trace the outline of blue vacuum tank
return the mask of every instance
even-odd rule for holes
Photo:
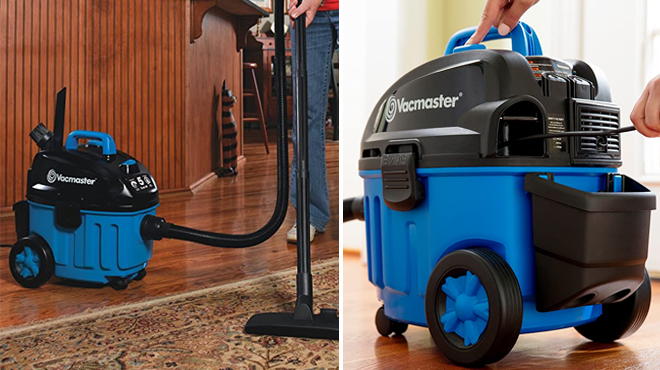
[[[544,56],[532,29],[521,23],[512,33],[514,50],[487,50],[481,45],[461,47],[474,30],[461,31],[451,40],[447,55],[410,71],[386,91],[371,114],[362,138],[359,170],[366,186],[362,207],[349,203],[345,206],[351,216],[363,208],[367,234],[368,274],[383,304],[376,319],[380,334],[402,333],[409,324],[428,326],[437,345],[452,361],[469,367],[494,362],[506,355],[520,334],[575,326],[584,336],[597,341],[612,341],[636,331],[646,315],[651,288],[643,265],[647,256],[651,209],[655,209],[655,195],[630,177],[616,173],[621,163],[620,131],[620,109],[612,102],[607,81],[599,69],[581,61],[565,61]],[[498,38],[494,27],[486,38]]]
[[[41,150],[34,157],[28,174],[27,199],[14,205],[18,240],[10,254],[11,273],[22,286],[37,287],[45,283],[51,276],[91,283],[108,284],[117,289],[124,289],[130,281],[144,277],[147,263],[151,257],[153,241],[143,239],[140,234],[140,223],[145,215],[154,215],[159,202],[158,189],[153,178],[146,168],[134,158],[116,149],[114,139],[108,134],[90,131],[74,131],[69,134],[63,146],[62,139],[65,90],[59,93],[54,134],[41,123],[30,134]]]

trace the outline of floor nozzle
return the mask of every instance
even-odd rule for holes
[[[262,313],[252,316],[247,323],[245,327],[246,333],[250,334],[294,337],[339,340],[339,322],[338,311],[334,309],[321,309],[319,314],[313,315],[310,307],[303,304],[297,306],[294,313],[279,312],[277,313]]]

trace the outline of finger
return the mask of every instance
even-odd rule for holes
[[[656,137],[660,134],[646,126],[645,119],[645,111],[647,103],[649,96],[649,90],[650,89],[646,88],[636,103],[631,113],[630,118],[633,124],[640,133],[645,136],[650,137]]]
[[[295,18],[299,17],[300,15],[308,11],[311,7],[310,2],[306,1],[304,1],[299,5],[301,6],[297,6],[295,10],[290,14]]]
[[[495,23],[494,23],[498,16],[501,9],[503,9],[507,2],[506,0],[487,0],[486,4],[485,4],[481,19],[474,33],[470,38],[466,44],[467,45],[480,43],[484,38],[490,29]]]
[[[291,0],[290,5],[288,12],[291,19],[295,19],[298,15],[299,12],[296,10],[298,9],[296,0]],[[295,13],[296,15],[293,14]]]
[[[501,24],[504,12],[505,12],[505,9],[503,7],[499,12],[497,17],[494,23],[494,25],[497,25]]]
[[[288,5],[289,10],[291,10],[291,9],[296,7],[298,2],[297,0],[289,0]]]
[[[638,132],[647,137],[652,138],[660,136],[660,133],[650,129],[644,124],[640,124],[642,125],[635,125],[635,129],[636,128]]]
[[[646,124],[643,125],[639,127],[636,127],[637,131],[641,133],[645,136],[651,138],[660,137],[660,132],[657,131],[650,127]]]
[[[508,35],[511,30],[516,27],[520,19],[525,12],[535,4],[534,0],[514,0],[511,4],[510,8],[504,11],[501,23],[498,26],[498,30],[499,34],[503,36]]]
[[[646,100],[644,115],[644,122],[647,127],[652,130],[660,133],[660,79],[657,78],[650,81],[647,87],[648,91],[648,97]]]
[[[635,127],[638,132],[643,135],[650,138],[659,136],[659,133],[655,132],[656,131],[651,130],[644,125],[642,120],[642,124],[634,124]]]
[[[316,13],[316,11],[313,11],[311,10],[306,13],[306,27],[308,27],[310,25],[314,18]]]
[[[647,88],[645,88],[642,94],[637,101],[634,106],[631,112],[630,119],[635,126],[636,127],[644,125],[645,111],[646,101],[648,98],[649,92]]]

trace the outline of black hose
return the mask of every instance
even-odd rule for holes
[[[363,197],[357,197],[355,198],[348,198],[343,200],[343,223],[348,222],[354,220],[364,220],[364,214]]]
[[[621,133],[634,131],[637,129],[633,126],[630,126],[622,128],[613,130],[593,131],[573,131],[563,132],[544,134],[532,135],[520,138],[514,140],[508,141],[503,142],[498,145],[498,149],[514,144],[521,141],[544,139],[552,138],[567,137],[582,137],[609,136]]]
[[[275,208],[269,221],[260,229],[252,233],[240,235],[225,234],[193,229],[166,222],[163,218],[148,215],[143,218],[141,226],[141,236],[147,240],[160,240],[164,238],[179,239],[212,246],[230,248],[241,248],[253,246],[264,242],[277,232],[284,220],[287,212],[289,191],[288,152],[288,142],[287,127],[285,122],[286,116],[285,92],[284,33],[284,0],[275,0],[275,62],[278,116],[277,157],[277,198]]]

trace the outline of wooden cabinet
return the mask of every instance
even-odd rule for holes
[[[255,37],[249,33],[244,52],[244,60],[247,62],[252,62],[256,63],[260,66],[256,72],[260,93],[261,92],[264,111],[267,123],[276,124],[277,120],[277,101],[274,71],[275,43],[274,37],[269,37],[263,36]],[[288,33],[285,39],[286,53],[285,51],[286,65],[286,81],[287,118],[289,122],[292,122],[293,110],[293,97],[291,46],[291,41]]]
[[[63,87],[68,87],[65,121],[66,133],[78,129],[101,131],[112,135],[119,149],[133,155],[149,169],[163,192],[188,191],[205,178],[209,178],[222,162],[218,129],[214,126],[213,96],[221,91],[223,80],[240,98],[242,90],[242,50],[248,29],[267,13],[248,0],[72,0],[66,1],[0,0],[0,132],[0,198],[0,212],[8,211],[13,203],[25,197],[27,171],[38,148],[27,135],[37,123],[43,122],[51,128],[54,117],[55,94]],[[235,107],[236,120],[240,122],[242,100]],[[239,142],[239,156],[243,148]]]

